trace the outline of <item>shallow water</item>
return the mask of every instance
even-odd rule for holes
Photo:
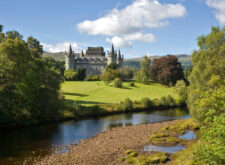
[[[164,110],[148,112],[144,112],[112,115],[104,117],[94,118],[84,120],[76,121],[72,121],[74,120],[58,123],[48,124],[27,128],[6,132],[0,134],[0,164],[21,164],[27,157],[34,156],[43,156],[52,152],[57,146],[64,145],[73,144],[78,142],[86,138],[92,137],[112,127],[133,125],[147,123],[154,123],[172,120],[177,119],[185,119],[190,117],[186,110],[176,109],[167,109],[169,110]]]
[[[163,146],[149,145],[144,146],[144,149],[142,150],[150,152],[153,151],[160,152],[171,153],[175,153],[184,149],[185,147],[179,144],[175,146],[165,147]]]
[[[187,132],[183,135],[178,136],[178,138],[188,140],[193,140],[197,138],[195,133],[193,131],[189,131]]]

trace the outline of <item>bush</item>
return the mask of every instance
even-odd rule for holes
[[[176,104],[175,100],[174,99],[171,95],[168,95],[166,98],[165,96],[161,97],[161,99],[159,101],[159,105],[162,106],[168,107],[169,106],[175,106]]]
[[[97,76],[91,75],[89,76],[87,76],[85,80],[88,81],[99,81],[100,79],[100,77],[96,75]]]
[[[64,72],[64,76],[67,81],[74,81],[78,80],[78,73],[73,69],[69,69]]]
[[[132,87],[136,86],[135,85],[135,83],[133,82],[131,82],[128,84]]]
[[[132,101],[128,98],[126,98],[123,103],[123,109],[126,110],[132,110],[133,106],[133,105]]]
[[[167,98],[166,98],[169,106],[175,106],[176,104],[175,100],[174,99],[171,95],[168,95]]]
[[[145,97],[146,98],[142,98],[140,104],[141,102],[141,107],[146,108],[148,108],[152,106],[153,104],[151,100],[149,98]]]
[[[225,137],[225,123],[224,125],[225,118],[225,114],[222,114],[219,116],[214,117],[212,124],[211,123],[210,127],[202,127],[201,129],[202,143],[196,149],[195,147],[194,156],[194,162],[197,164],[207,164],[220,165],[225,164]]]
[[[187,88],[186,84],[184,80],[178,80],[176,83],[175,88],[175,92],[179,94],[180,98],[179,97],[179,101],[181,104],[185,104],[187,99]]]
[[[120,78],[116,78],[115,80],[114,78],[114,87],[119,88],[123,87],[122,86],[122,82]]]
[[[160,106],[168,106],[169,105],[165,96],[164,96],[160,98],[159,103]]]

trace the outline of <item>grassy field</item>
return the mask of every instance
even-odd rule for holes
[[[89,81],[66,81],[66,82],[62,84],[62,88],[61,89],[63,94],[64,94],[67,104],[71,104],[75,101],[79,102],[80,104],[87,105],[99,104],[110,103],[118,103],[128,97],[133,101],[138,100],[136,101],[142,100],[140,99],[144,97],[148,97],[151,99],[158,98],[169,95],[169,94],[175,98],[178,98],[178,95],[174,93],[173,88],[166,87],[159,84],[153,84],[147,85],[149,84],[136,83],[135,81],[135,87],[131,87],[129,86],[129,82],[124,82],[123,84],[123,88],[116,88],[111,85],[105,85],[104,82],[98,81],[93,81],[95,82]]]

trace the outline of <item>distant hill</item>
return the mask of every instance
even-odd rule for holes
[[[177,54],[179,55],[175,55],[181,63],[184,68],[186,68],[188,66],[192,65],[192,63],[191,56],[186,54]],[[140,68],[140,61],[144,58],[142,57],[138,58],[136,58],[126,59],[124,61],[124,65],[129,67],[136,68],[136,69]],[[43,56],[46,57],[51,57],[58,61],[64,61],[65,59],[64,53],[63,52],[55,53],[44,52]],[[151,56],[149,57],[153,62],[153,60],[161,57],[163,56],[159,56],[155,55],[156,56]]]
[[[44,52],[43,55],[43,57],[51,57],[58,61],[65,61],[65,59],[64,52],[54,53]]]
[[[184,69],[185,68],[189,66],[192,65],[192,60],[190,55],[182,54],[178,54],[180,55],[175,55],[181,63]],[[129,67],[138,68],[136,69],[140,68],[140,61],[144,58],[142,57],[138,58],[136,58],[126,59],[124,61],[124,65]],[[148,57],[151,59],[152,62],[154,59],[157,59],[163,56],[159,56],[155,55],[156,56],[152,56]]]

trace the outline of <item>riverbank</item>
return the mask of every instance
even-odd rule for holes
[[[149,153],[143,152],[143,146],[150,144],[150,136],[158,132],[163,128],[172,126],[178,124],[182,123],[186,120],[176,120],[172,121],[165,122],[152,124],[144,124],[133,126],[113,128],[106,131],[86,140],[80,141],[78,145],[69,145],[69,152],[61,153],[62,154],[55,153],[40,160],[36,160],[35,164],[69,164],[88,165],[86,164],[95,165],[104,165],[111,164],[109,165],[116,164],[114,165],[121,164],[128,164],[124,161],[121,161],[121,159],[124,155],[124,152],[129,149],[136,152],[140,154],[152,154],[151,152]]]
[[[87,82],[83,82],[69,81],[62,84],[61,92],[64,97],[63,102],[60,109],[56,111],[53,115],[49,116],[42,116],[42,118],[26,120],[20,120],[16,122],[6,122],[0,124],[0,131],[5,130],[21,128],[44,124],[57,122],[69,120],[79,120],[88,118],[93,117],[99,117],[108,115],[125,113],[134,112],[149,111],[181,107],[186,105],[178,100],[178,95],[174,92],[173,88],[150,82],[146,84],[135,82],[135,86],[130,86],[128,82],[124,82],[122,88],[116,88],[111,85],[105,85],[104,82],[99,81]],[[124,102],[129,99],[130,103]]]
[[[108,104],[104,104],[88,106],[82,105],[76,102],[75,101],[73,105],[65,105],[63,109],[51,119],[40,120],[37,122],[28,125],[24,124],[13,123],[11,124],[0,125],[0,131],[6,131],[28,127],[40,125],[65,121],[72,120],[76,120],[76,121],[90,118],[95,117],[101,117],[116,114],[120,114],[134,112],[147,112],[157,110],[163,110],[177,108],[185,108],[187,104],[181,103],[177,100],[176,100],[171,97],[163,97],[163,99],[156,99],[152,100],[148,99],[146,103],[146,98],[144,98],[144,103],[142,100],[138,101],[131,101],[131,106],[129,105],[124,105],[124,101],[119,102],[121,103]]]

